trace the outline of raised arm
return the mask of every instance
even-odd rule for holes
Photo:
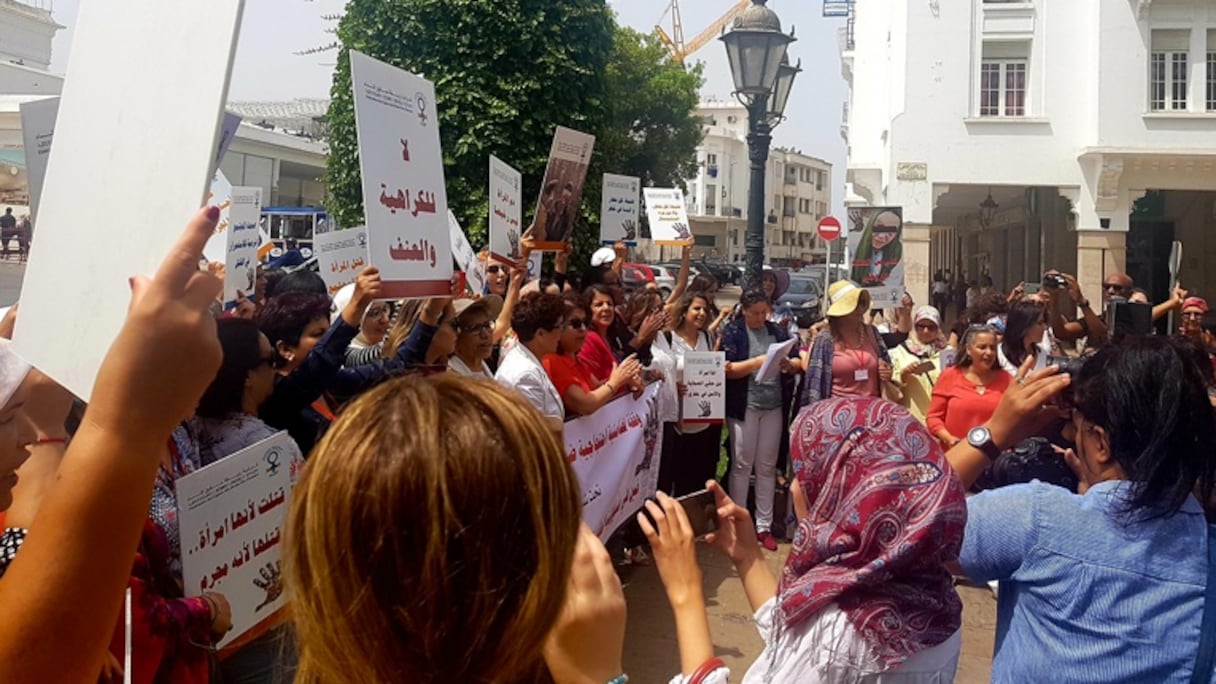
[[[690,279],[691,267],[691,258],[693,243],[688,243],[682,249],[681,264],[675,285],[667,300],[668,305],[678,304],[686,291]]]

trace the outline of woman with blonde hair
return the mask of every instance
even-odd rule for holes
[[[589,681],[607,681],[619,676],[624,624],[623,598],[606,552],[586,527],[580,537],[581,492],[558,441],[538,412],[516,395],[490,381],[442,375],[426,378],[405,378],[386,383],[353,403],[326,435],[308,463],[293,494],[284,559],[301,654],[296,682],[536,682],[548,667],[557,682],[570,681],[575,670]],[[601,612],[573,619],[580,609],[587,611],[589,591]],[[417,429],[442,424],[444,431]]]

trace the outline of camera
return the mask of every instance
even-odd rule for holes
[[[1076,359],[1065,356],[1048,356],[1046,363],[1046,367],[1058,367],[1061,374],[1067,374],[1075,381],[1086,359],[1084,357]]]
[[[1066,288],[1068,284],[1066,279],[1062,275],[1056,274],[1047,274],[1043,276],[1042,284],[1044,288],[1053,289],[1062,289]]]

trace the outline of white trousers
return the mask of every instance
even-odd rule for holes
[[[750,480],[754,468],[756,482],[755,491],[756,529],[760,532],[770,531],[772,526],[776,471],[780,442],[784,428],[781,409],[757,410],[748,408],[744,420],[728,419],[733,458],[729,480],[730,496],[740,505],[745,507]]]

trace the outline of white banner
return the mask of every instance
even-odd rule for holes
[[[21,294],[22,311],[14,339],[17,353],[82,399],[88,401],[99,366],[127,316],[131,296],[129,278],[154,273],[204,199],[211,175],[243,5],[242,0],[214,0],[204,3],[148,2],[144,0],[88,0],[81,2],[73,26],[72,55],[63,85],[52,149],[38,211],[36,231]]]
[[[522,178],[519,172],[491,154],[489,162],[489,246],[491,258],[501,262],[515,263],[522,255],[520,242],[522,233],[521,222],[521,190]]]
[[[331,297],[346,285],[354,282],[357,276],[367,264],[367,237],[366,228],[361,227],[332,231],[322,234],[314,235],[314,250],[318,260],[319,273],[326,284]]]
[[[683,191],[677,188],[643,188],[652,240],[657,244],[682,246],[691,243],[693,239],[687,212]]]
[[[606,539],[622,524],[640,509],[645,498],[655,496],[662,445],[663,424],[659,416],[661,383],[651,383],[638,400],[628,395],[613,400],[590,416],[565,422],[564,435],[567,457],[578,477],[583,495],[583,519],[602,540]]]
[[[686,390],[682,400],[681,418],[683,423],[692,424],[721,423],[725,420],[725,352],[685,352],[682,356],[682,377]]]
[[[466,282],[473,293],[479,295],[483,293],[485,288],[485,276],[476,254],[454,214],[449,210],[448,217],[452,252],[456,263],[465,274]]]
[[[245,634],[244,643],[274,625],[276,614],[285,604],[280,567],[281,542],[293,487],[304,463],[297,445],[285,431],[262,441],[176,481],[185,596],[197,596],[208,590],[224,595],[231,607],[233,629],[217,644],[223,649]]]
[[[446,214],[448,210],[434,86],[423,78],[352,50],[350,60],[370,264],[380,268],[384,298],[426,298],[449,294],[453,265]]]
[[[580,211],[581,199],[595,139],[593,135],[558,126],[555,132],[550,154],[537,205],[534,222],[536,249],[540,251],[562,251],[571,240]]]
[[[261,242],[259,231],[262,203],[262,189],[258,187],[234,187],[232,194],[225,266],[224,302],[228,304],[236,302],[239,293],[252,299],[257,276],[258,252]]]
[[[604,173],[603,180],[601,215],[601,242],[607,245],[623,242],[631,246],[636,246],[638,237],[639,201],[640,178]]]
[[[38,217],[38,208],[52,143],[60,99],[55,97],[20,104],[21,125],[29,193],[31,215],[35,222]]]

